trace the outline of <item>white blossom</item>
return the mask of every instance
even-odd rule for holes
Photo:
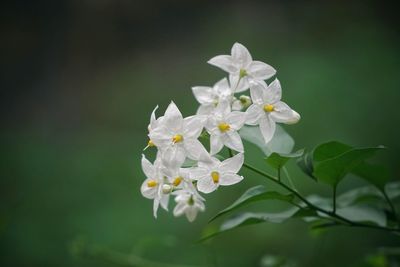
[[[161,122],[157,126],[149,135],[150,138],[153,142],[160,150],[164,164],[171,166],[181,166],[187,156],[192,159],[197,160],[202,158],[208,153],[198,139],[201,132],[207,119],[206,116],[197,115],[184,118],[174,102],[171,102],[167,109]]]
[[[161,171],[162,165],[161,160],[158,158],[155,160],[154,165],[149,162],[144,155],[142,155],[141,166],[142,164],[142,169],[146,177],[145,181],[141,184],[141,192],[144,197],[150,199],[154,199],[153,206],[153,213],[154,217],[157,217],[157,212],[159,205],[166,210],[168,210],[169,194],[164,194],[163,191],[164,179],[163,175]]]
[[[232,87],[236,92],[240,92],[248,89],[250,81],[260,81],[265,80],[275,75],[276,71],[274,68],[267,64],[260,61],[253,61],[252,57],[246,47],[239,43],[235,43],[231,50],[231,55],[221,55],[214,57],[207,62],[210,64],[216,66],[229,73],[230,82]]]
[[[207,161],[199,162],[198,167],[194,168],[191,172],[191,177],[193,180],[197,180],[197,189],[201,192],[206,193],[210,193],[216,190],[220,185],[225,186],[232,185],[238,183],[244,178],[236,173],[241,169],[244,161],[244,157],[242,153],[236,155],[221,162],[216,157],[212,157]]]
[[[177,203],[173,211],[174,216],[178,217],[185,214],[187,218],[190,222],[194,221],[199,211],[205,211],[205,206],[203,202],[205,201],[196,190],[192,184],[185,184],[185,188],[172,193],[176,195],[175,200]]]
[[[268,143],[272,138],[274,134],[276,126],[275,125],[276,122],[280,123],[291,124],[298,122],[300,118],[299,114],[293,110],[285,103],[281,101],[281,86],[279,80],[275,79],[269,86],[264,82],[251,83],[250,92],[253,103],[246,111],[247,118],[246,119],[246,124],[253,125],[258,125],[266,143]]]
[[[243,144],[240,136],[237,131],[244,125],[246,118],[246,113],[237,111],[231,111],[231,105],[226,101],[221,101],[218,105],[212,116],[209,117],[205,126],[207,131],[210,135],[210,152],[212,156],[217,153],[222,149],[224,145],[236,151],[240,152],[244,152]]]
[[[232,101],[233,93],[228,81],[225,77],[223,79],[219,81],[212,87],[202,86],[196,86],[191,88],[196,99],[200,104],[196,114],[203,115],[208,115],[212,113],[220,101]]]

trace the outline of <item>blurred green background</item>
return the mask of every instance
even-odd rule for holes
[[[205,244],[194,243],[206,231],[210,231],[207,221],[221,209],[228,205],[249,187],[266,182],[263,178],[243,170],[245,181],[207,196],[207,209],[193,224],[160,210],[157,221],[152,216],[152,203],[140,195],[139,188],[144,178],[140,166],[142,150],[147,141],[147,126],[151,110],[158,104],[163,112],[169,101],[174,100],[186,116],[193,114],[197,106],[189,87],[196,85],[211,85],[226,74],[205,62],[215,55],[229,53],[232,44],[237,41],[247,46],[255,59],[267,62],[276,68],[283,87],[283,99],[302,115],[301,123],[286,128],[295,139],[297,148],[311,148],[324,141],[337,140],[354,145],[364,146],[384,144],[389,148],[380,157],[391,169],[394,180],[399,179],[400,119],[398,104],[400,97],[400,36],[397,10],[394,5],[380,1],[183,1],[76,0],[72,1],[14,1],[1,4],[1,105],[0,256],[0,266],[117,266],[113,262],[126,259],[124,255],[103,252],[110,250],[164,263],[221,266],[268,266],[266,255],[282,257],[301,266],[362,266],[363,258],[376,252],[379,247],[400,245],[399,238],[386,233],[370,230],[337,228],[320,235],[311,234],[305,222],[293,221],[280,225],[264,224],[243,228],[224,234]],[[329,193],[328,187],[314,183],[299,172],[293,162],[289,167],[296,184],[304,194],[315,192]],[[255,147],[247,146],[247,160],[261,164],[262,155]],[[277,210],[280,203],[271,202],[254,205],[254,210]],[[76,255],[85,244],[99,253],[85,258]],[[351,177],[338,190],[343,191],[362,182]],[[375,266],[386,266],[378,260]]]

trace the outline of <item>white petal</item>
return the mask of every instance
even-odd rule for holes
[[[209,105],[200,105],[196,113],[198,115],[209,115],[214,111],[215,107],[214,103]]]
[[[258,125],[260,119],[264,113],[264,112],[259,105],[255,104],[252,104],[246,111],[246,124],[251,125]]]
[[[163,209],[167,211],[168,211],[168,206],[170,195],[168,194],[162,194],[160,201],[160,204]]]
[[[158,104],[153,110],[151,114],[149,127],[148,128],[150,132],[152,128],[153,130],[156,126],[156,117],[155,113],[158,108]]]
[[[190,179],[195,180],[199,180],[203,178],[209,174],[209,170],[207,168],[201,167],[193,167],[195,168],[191,168],[190,173]]]
[[[214,99],[213,88],[209,87],[201,86],[195,86],[197,87],[192,87],[192,90],[195,97],[197,101],[201,104],[208,104],[213,103]]]
[[[168,147],[164,150],[162,156],[162,160],[166,167],[172,168],[176,168],[181,166],[182,165],[186,158],[186,152],[183,146],[179,144],[175,144]]]
[[[276,70],[274,68],[267,64],[263,62],[259,61],[253,61],[248,68],[248,72],[251,77],[257,80],[265,80],[271,77],[276,74]]]
[[[213,155],[214,155],[220,151],[223,147],[223,143],[221,139],[220,135],[217,135],[213,134],[211,135],[210,136],[210,154]]]
[[[240,100],[234,100],[232,104],[232,110],[239,111],[243,108],[242,104],[241,104]]]
[[[198,138],[202,131],[207,120],[207,117],[204,115],[195,115],[185,118],[183,121],[183,130],[184,138]]]
[[[239,74],[234,73],[236,74],[231,74],[229,77],[230,83],[232,90],[233,93],[237,93],[245,91],[249,88],[249,83],[247,77],[244,77],[240,79]]]
[[[182,127],[183,118],[181,113],[177,107],[174,102],[171,101],[165,113],[163,123],[165,123],[165,126],[173,131],[180,131]]]
[[[274,110],[270,115],[272,119],[276,122],[289,124],[293,124],[299,121],[300,117],[300,115],[296,112],[291,109],[286,103],[283,102],[279,102],[274,105]]]
[[[172,132],[163,125],[158,125],[158,127],[157,127],[150,132],[149,137],[154,143],[158,148],[162,148],[165,146],[169,145],[172,141],[173,132]]]
[[[199,140],[190,138],[191,139],[188,139],[184,140],[184,146],[187,154],[189,158],[196,160],[203,160],[207,158],[208,158],[208,153],[206,149],[204,147]]]
[[[157,217],[157,213],[159,205],[159,200],[158,196],[154,198],[153,207],[153,215],[156,219]]]
[[[231,89],[230,85],[227,79],[228,78],[223,78],[215,84],[213,88],[215,93],[220,97],[218,98],[224,98],[229,96],[233,93]]]
[[[220,116],[223,117],[224,117],[231,112],[231,106],[229,101],[225,100],[226,101],[220,101],[217,106],[215,110],[215,114]]]
[[[224,145],[238,152],[244,152],[244,149],[242,141],[240,135],[235,131],[230,131],[232,132],[227,132],[224,136],[223,143],[224,141]]]
[[[267,88],[264,92],[263,99],[264,97],[264,103],[272,104],[277,102],[280,101],[282,93],[281,86],[281,85],[278,79],[275,79]]]
[[[187,218],[189,222],[193,222],[196,219],[198,211],[196,207],[192,206],[191,206],[187,209],[186,209],[185,213]]]
[[[254,82],[250,83],[250,95],[253,103],[261,105],[265,103],[264,98],[264,91],[265,91],[267,87],[266,83],[262,82]]]
[[[227,55],[220,55],[212,58],[208,61],[208,63],[221,69],[229,73],[238,72],[239,70],[238,68],[234,63],[231,56]]]
[[[180,216],[184,213],[186,208],[187,208],[187,204],[183,202],[178,202],[180,203],[177,203],[173,211],[173,215],[176,217]]]
[[[262,117],[259,122],[260,130],[263,136],[266,143],[268,143],[272,138],[275,132],[275,130],[276,126],[274,121],[267,115],[266,115]]]
[[[158,186],[153,187],[149,187],[147,184],[151,179],[147,179],[142,183],[141,188],[141,194],[146,198],[150,199],[154,199],[157,193],[158,187]]]
[[[243,153],[239,153],[232,157],[227,159],[222,162],[221,163],[219,170],[223,173],[237,173],[241,168],[244,162],[244,157]]]
[[[202,179],[198,180],[197,185],[197,187],[199,191],[208,194],[206,193],[210,193],[214,191],[218,188],[218,183],[214,183],[210,175],[208,175]]]
[[[223,186],[231,185],[235,184],[243,180],[243,177],[233,173],[225,173],[221,175],[219,183],[221,184],[219,185],[225,185]]]
[[[246,118],[246,114],[245,112],[233,111],[227,116],[225,120],[227,124],[229,124],[233,130],[238,130],[244,125]]]
[[[155,179],[155,169],[153,165],[146,159],[145,155],[142,155],[141,166],[142,164],[142,169],[147,178],[151,179]]]
[[[231,51],[233,61],[239,65],[240,67],[244,69],[248,67],[252,61],[252,59],[251,55],[247,49],[246,47],[239,43],[235,43],[232,48]]]

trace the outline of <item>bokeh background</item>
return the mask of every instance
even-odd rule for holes
[[[150,1],[122,0],[74,0],[70,1],[11,1],[0,5],[1,96],[0,262],[0,266],[115,266],[135,257],[171,264],[222,266],[268,266],[268,255],[280,257],[299,266],[362,266],[365,257],[375,253],[379,247],[399,245],[399,237],[371,230],[337,228],[318,235],[310,232],[305,222],[293,221],[280,225],[264,224],[243,228],[224,234],[205,244],[195,243],[201,235],[216,226],[206,224],[209,218],[228,205],[249,187],[263,183],[273,186],[251,172],[242,171],[246,181],[207,196],[207,209],[193,224],[162,211],[156,221],[152,216],[152,202],[140,196],[139,187],[144,178],[140,168],[140,156],[147,141],[146,130],[151,110],[158,104],[162,113],[171,99],[176,102],[186,116],[193,114],[197,106],[189,87],[196,85],[212,85],[226,74],[205,62],[214,55],[229,53],[232,44],[237,41],[247,46],[255,59],[265,61],[276,68],[284,90],[284,99],[302,115],[301,123],[286,128],[295,139],[297,148],[311,148],[324,141],[337,140],[358,146],[385,145],[389,148],[377,159],[385,162],[392,172],[394,181],[399,178],[400,116],[398,109],[400,97],[400,37],[397,8],[383,1],[244,1],[168,0]],[[328,188],[316,184],[300,173],[293,162],[289,167],[296,184],[305,194],[317,191],[328,195]],[[247,159],[261,165],[262,153],[249,145]],[[272,202],[253,205],[254,210],[275,210],[281,208],[279,203]],[[350,177],[338,190],[343,191],[362,182]],[[374,266],[386,266],[377,259]]]

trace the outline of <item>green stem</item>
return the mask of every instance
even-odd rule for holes
[[[333,209],[332,213],[334,213],[335,215],[336,211],[336,195],[337,195],[336,193],[337,189],[337,185],[334,185],[333,188]]]
[[[400,224],[399,217],[398,218],[397,212],[394,206],[392,201],[390,199],[385,190],[384,189],[382,190],[381,191],[385,198],[392,212],[397,223],[399,228],[400,228]]]
[[[371,228],[376,229],[400,233],[400,229],[387,228],[382,226],[365,224],[354,222],[335,213],[326,210],[314,205],[299,193],[285,184],[281,182],[276,178],[244,162],[243,166],[254,172],[259,174],[279,185],[288,191],[292,193],[310,208],[314,210],[327,215],[331,218],[341,221],[344,224],[353,227]]]
[[[281,167],[278,167],[277,172],[278,181],[281,182]]]

